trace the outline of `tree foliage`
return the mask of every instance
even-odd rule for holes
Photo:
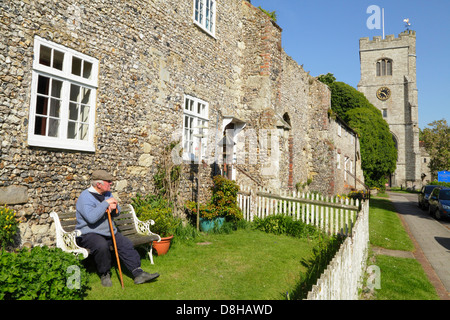
[[[360,140],[362,163],[362,168],[366,184],[372,187],[383,187],[386,181],[386,177],[394,172],[396,168],[397,156],[397,151],[388,125],[377,108],[370,103],[364,95],[349,85],[342,82],[337,82],[331,73],[318,77],[318,79],[328,85],[331,91],[331,107],[334,112],[354,129],[358,133]]]
[[[434,121],[428,125],[428,127],[423,130],[421,138],[425,145],[425,148],[429,154],[431,159],[429,165],[432,174],[436,177],[438,171],[450,170],[450,128],[445,119]]]

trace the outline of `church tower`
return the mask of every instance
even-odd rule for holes
[[[379,36],[374,37],[372,41],[367,38],[360,38],[360,53],[361,79],[358,85],[358,90],[363,93],[370,102],[381,111],[383,117],[389,125],[398,153],[397,168],[395,173],[390,178],[390,186],[395,187],[421,187],[421,168],[419,144],[418,105],[418,93],[416,81],[416,32],[408,30],[400,34],[398,38],[393,35],[387,35],[384,40]]]

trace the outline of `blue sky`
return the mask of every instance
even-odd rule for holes
[[[411,24],[410,30],[416,30],[417,79],[419,106],[419,126],[422,130],[435,120],[446,119],[450,125],[450,0],[369,0],[251,0],[253,6],[260,6],[269,11],[276,11],[278,25],[283,29],[282,38],[282,45],[287,54],[295,60],[314,76],[331,72],[339,80],[356,88],[360,78],[359,49],[359,38],[364,37],[382,36],[382,30],[369,30],[366,23],[371,14],[366,13],[369,6],[376,5],[385,10],[385,35],[393,34],[397,36],[406,29],[403,20],[409,17]]]

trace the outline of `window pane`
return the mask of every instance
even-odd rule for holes
[[[51,56],[51,48],[42,45],[40,46],[39,63],[46,66],[50,66]]]
[[[88,104],[89,103],[91,90],[86,88],[82,88],[82,94],[81,103],[86,104]]]
[[[388,60],[387,63],[387,75],[392,75],[392,61]]]
[[[207,5],[206,10],[206,20],[205,25],[206,29],[210,30],[210,26],[208,25],[210,25],[209,21],[210,23],[209,12],[209,8]]]
[[[35,127],[34,134],[39,135],[46,135],[46,122],[47,118],[36,116],[35,119]]]
[[[70,96],[70,101],[78,102],[79,97],[80,93],[80,86],[79,86],[72,84],[71,83]]]
[[[52,97],[61,98],[61,94],[62,86],[63,82],[61,81],[56,80],[52,79],[52,88],[51,95]]]
[[[201,24],[203,24],[203,4],[204,0],[199,0],[198,3],[199,7],[198,8],[198,17],[197,22]]]
[[[47,97],[37,96],[36,103],[36,114],[45,115],[47,115],[48,103],[48,99]]]
[[[72,120],[78,120],[78,113],[79,107],[78,105],[74,103],[70,103],[69,106],[69,119]]]
[[[75,139],[76,137],[76,123],[74,122],[69,122],[68,125],[68,130],[67,137],[70,139]]]
[[[210,29],[208,29],[212,32],[213,31],[214,21],[214,15],[215,5],[214,1],[211,0],[210,3]]]
[[[81,66],[82,60],[76,57],[73,57],[72,60],[72,74],[76,75],[81,76]]]
[[[40,94],[49,95],[49,85],[50,79],[47,77],[46,77],[39,75],[38,79],[38,83],[37,92]]]
[[[200,1],[202,0],[196,0],[195,3],[195,20],[198,21],[199,21],[199,11]]]
[[[84,78],[89,79],[91,78],[92,67],[92,63],[84,61],[83,76]]]
[[[89,110],[90,110],[89,106],[83,106],[82,104],[81,108],[81,112],[80,117],[81,115],[81,121],[84,122],[88,122],[89,118]]]
[[[80,125],[79,129],[79,133],[78,138],[81,140],[87,140],[88,136],[88,125],[84,124]]]
[[[50,116],[54,117],[59,118],[60,114],[60,106],[61,102],[59,100],[55,99],[51,99],[50,110]]]
[[[58,137],[59,133],[59,120],[57,119],[49,119],[49,129],[48,136],[53,137]]]
[[[64,53],[60,52],[61,51],[54,50],[53,57],[53,68],[55,68],[62,71],[63,67]]]

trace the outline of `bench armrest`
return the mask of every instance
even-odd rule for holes
[[[159,237],[158,243],[161,240],[160,236],[154,233],[150,230],[150,226],[155,224],[156,223],[152,220],[142,221],[138,219],[134,210],[133,205],[129,204],[130,211],[132,214],[135,225],[136,230],[139,234],[150,235],[155,235]]]
[[[49,214],[55,222],[56,240],[56,246],[64,251],[72,253],[76,255],[81,254],[84,258],[88,258],[88,251],[84,248],[78,246],[76,242],[76,237],[81,236],[81,231],[75,230],[71,232],[67,232],[62,228],[59,217],[57,213],[53,211]]]

